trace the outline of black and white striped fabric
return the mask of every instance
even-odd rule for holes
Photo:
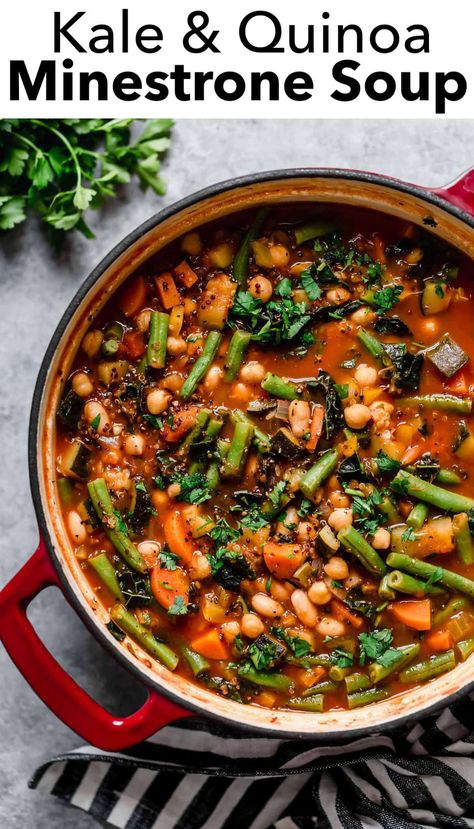
[[[337,746],[314,746],[310,743],[244,736],[210,721],[187,719],[163,729],[151,739],[121,754],[107,754],[88,746],[56,758],[39,768],[29,786],[52,794],[93,815],[99,824],[127,829],[383,829],[416,829],[421,826],[442,829],[474,829],[474,695],[463,699],[441,713],[395,735],[361,739]]]

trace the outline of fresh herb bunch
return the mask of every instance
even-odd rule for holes
[[[165,193],[164,182],[160,175],[160,158],[170,145],[169,135],[174,122],[168,119],[149,120],[136,140],[131,137],[132,119],[66,119],[62,120],[0,119],[0,230],[8,231],[25,220],[29,212],[37,212],[49,227],[53,239],[58,242],[65,232],[75,228],[88,238],[94,237],[84,218],[86,209],[100,207],[107,198],[116,196],[117,185],[127,184],[135,174],[144,188],[151,187],[159,196]]]

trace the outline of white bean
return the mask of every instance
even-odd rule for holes
[[[305,401],[294,400],[290,402],[288,418],[293,435],[299,440],[309,429],[311,414],[309,403]]]
[[[260,634],[264,632],[264,625],[260,619],[253,613],[243,614],[241,621],[241,631],[247,638],[256,639]]]
[[[82,520],[78,512],[74,510],[68,511],[67,520],[68,531],[75,543],[79,545],[84,543],[87,538],[87,532]]]
[[[161,547],[159,543],[155,541],[151,540],[146,540],[141,542],[137,546],[138,551],[142,556],[146,556],[150,558],[157,557],[160,551]]]
[[[104,406],[96,400],[90,400],[85,404],[84,411],[84,417],[89,424],[94,424],[95,432],[101,435],[110,433],[111,427],[111,421]]]
[[[307,593],[303,590],[297,589],[291,594],[291,602],[298,618],[306,627],[315,627],[318,620],[318,614],[313,604],[308,597]]]
[[[319,581],[312,584],[308,591],[308,596],[311,602],[316,605],[324,605],[328,603],[332,597],[332,594],[328,588],[324,581]]]
[[[284,608],[280,603],[263,593],[257,593],[252,598],[252,606],[255,611],[266,618],[276,618],[284,614]]]
[[[124,446],[126,454],[132,456],[140,456],[143,454],[145,447],[145,441],[143,436],[138,434],[130,434],[125,438],[125,442]]]
[[[345,627],[343,623],[335,619],[327,617],[323,617],[320,621],[317,626],[317,631],[323,636],[336,637],[344,635],[345,631]]]

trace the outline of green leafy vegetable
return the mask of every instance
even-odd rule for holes
[[[360,665],[364,665],[367,659],[375,661],[382,666],[388,667],[399,659],[399,653],[396,649],[391,647],[393,640],[393,635],[391,629],[385,629],[376,629],[370,633],[360,633],[358,638],[360,651],[359,661]]]
[[[167,570],[171,571],[176,570],[178,565],[180,561],[180,557],[178,555],[174,554],[164,548],[159,554],[158,559],[160,563],[160,567]]]
[[[401,465],[399,461],[390,457],[382,450],[380,450],[375,458],[377,466],[380,472],[383,473],[392,474],[390,473],[396,474],[401,467]]]
[[[210,498],[211,494],[206,476],[201,473],[183,474],[175,474],[172,481],[179,484],[181,489],[177,499],[189,503],[198,505],[204,502]]]
[[[174,616],[185,615],[187,614],[188,610],[187,604],[182,596],[175,596],[173,603],[168,610],[168,615]]]

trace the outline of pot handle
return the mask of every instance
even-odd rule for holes
[[[58,663],[40,640],[27,616],[28,605],[41,591],[50,586],[62,587],[49,557],[44,543],[41,539],[38,549],[0,593],[0,638],[13,661],[35,692],[59,719],[88,742],[106,751],[121,751],[149,737],[161,728],[177,719],[191,714],[161,696],[153,690],[148,689],[148,698],[139,710],[124,718],[115,717],[89,696]]]
[[[452,183],[433,191],[439,196],[474,216],[474,168],[465,173],[459,178]]]

